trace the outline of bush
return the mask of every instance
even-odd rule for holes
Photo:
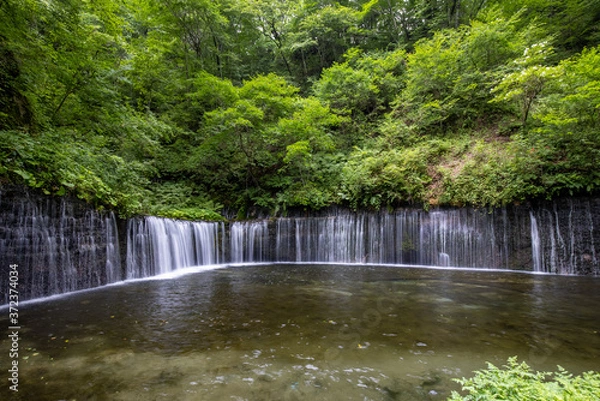
[[[181,182],[167,182],[169,181],[158,184],[153,184],[151,193],[145,198],[143,207],[146,214],[169,218],[187,220],[198,220],[219,221],[224,219],[219,212],[223,206],[206,198],[201,190],[196,187],[191,183]]]
[[[350,156],[342,171],[342,198],[349,202],[352,208],[367,208],[378,209],[382,207],[420,203],[424,201],[426,186],[432,181],[427,171],[428,165],[434,158],[432,154],[433,150],[426,144],[419,147],[381,151],[356,149]]]
[[[141,205],[141,200],[146,194],[144,188],[146,181],[147,166],[135,161],[128,163],[121,157],[110,154],[108,149],[92,145],[76,138],[77,133],[65,129],[61,130],[47,130],[35,136],[23,131],[0,131],[0,180],[8,183],[25,185],[39,190],[47,195],[73,195],[98,208],[107,207],[117,211],[120,215],[126,217],[137,213]]]
[[[475,372],[475,376],[470,379],[456,379],[462,386],[463,391],[469,392],[465,397],[454,391],[448,401],[466,401],[509,400],[532,401],[546,400],[561,401],[584,401],[597,400],[600,393],[600,372],[586,372],[579,376],[574,376],[559,366],[557,372],[535,372],[524,362],[519,364],[516,357],[508,358],[508,363],[501,369],[488,362],[488,369]]]
[[[475,141],[460,158],[455,158],[451,167],[441,166],[437,169],[443,175],[444,190],[440,202],[460,206],[468,205],[496,207],[540,196],[544,189],[539,187],[540,162],[540,150],[527,147],[527,143],[516,137],[513,141],[506,144],[494,142],[487,143],[481,140]]]

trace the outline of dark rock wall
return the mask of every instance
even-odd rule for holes
[[[17,264],[19,300],[24,300],[94,287],[123,280],[117,224],[114,214],[110,212],[102,213],[94,210],[82,202],[75,199],[57,198],[37,195],[21,188],[5,188],[0,189],[0,304],[7,303],[9,291],[9,267]]]
[[[542,270],[550,273],[588,275],[600,275],[600,264],[598,252],[600,251],[600,198],[569,198],[543,203],[532,208],[532,213],[537,223],[539,234],[539,249],[536,263],[542,266]]]

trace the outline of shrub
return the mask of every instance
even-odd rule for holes
[[[468,379],[464,378],[456,380],[469,395],[463,396],[454,391],[448,401],[484,401],[509,400],[532,401],[546,400],[559,401],[584,401],[597,400],[600,393],[600,372],[586,372],[579,376],[574,376],[559,366],[557,372],[535,372],[524,362],[519,364],[516,357],[511,357],[503,368],[499,368],[488,362],[488,369],[475,372],[475,377]]]

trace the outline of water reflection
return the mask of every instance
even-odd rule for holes
[[[485,360],[501,365],[509,355],[517,355],[538,369],[555,369],[557,364],[575,372],[599,368],[600,352],[600,280],[595,278],[542,276],[504,272],[419,269],[377,266],[263,265],[209,271],[168,280],[143,281],[70,296],[48,302],[28,305],[21,310],[20,399],[25,400],[91,399],[96,400],[282,400],[443,400],[456,385],[449,380],[485,366]],[[8,392],[7,383],[1,383],[0,392]],[[8,342],[3,338],[1,346],[7,350]],[[3,315],[0,324],[9,326]],[[2,359],[2,371],[9,369]]]

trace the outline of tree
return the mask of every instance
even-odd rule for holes
[[[496,95],[492,102],[515,101],[519,104],[521,113],[521,122],[524,127],[526,125],[532,106],[543,90],[547,80],[557,77],[560,73],[559,69],[549,66],[540,65],[552,54],[553,48],[546,42],[541,42],[526,48],[522,57],[516,60],[514,64],[516,68],[511,72],[507,74],[493,90]]]
[[[383,53],[363,54],[357,49],[350,49],[345,56],[347,60],[343,63],[335,64],[324,71],[320,80],[315,83],[313,89],[317,97],[329,103],[331,107],[340,113],[352,115],[355,119],[374,113],[381,114],[388,109],[392,101],[403,86],[402,82],[406,59],[406,53],[402,50]]]
[[[329,109],[315,98],[303,99],[297,95],[298,89],[288,84],[283,78],[271,74],[246,81],[241,87],[235,89],[236,96],[231,97],[220,107],[205,113],[205,121],[196,145],[187,148],[192,154],[189,160],[184,160],[184,174],[191,177],[208,192],[218,195],[225,205],[243,207],[253,203],[269,209],[275,208],[278,202],[290,206],[300,199],[292,197],[291,192],[298,193],[299,183],[309,186],[314,184],[316,167],[322,159],[318,154],[334,152],[334,143],[331,128],[340,124],[343,119],[331,113]],[[280,193],[279,202],[275,193]]]
[[[368,34],[360,25],[378,0],[373,0],[361,6],[360,11],[336,2],[332,4],[321,4],[315,3],[303,9],[302,12],[294,22],[290,47],[293,60],[301,63],[303,75],[301,81],[304,82],[310,78],[317,77],[323,69],[331,66],[334,62],[339,61],[345,52],[352,47],[356,47],[360,45]]]
[[[121,73],[120,64],[122,53],[122,41],[115,27],[121,23],[111,1],[98,2],[93,5],[67,1],[51,5],[47,3],[32,0],[27,2],[6,1],[2,7],[3,19],[6,23],[0,31],[0,37],[5,38],[5,57],[10,64],[10,58],[24,60],[16,71],[14,65],[8,73],[13,75],[13,90],[17,89],[22,103],[27,104],[33,120],[42,125],[71,125],[74,118],[95,123],[105,110],[98,107],[100,103],[110,105],[119,95],[115,90],[115,83]]]
[[[599,29],[600,13],[600,2],[593,0],[525,0],[516,2],[508,0],[496,0],[495,2],[507,18],[519,12],[523,14],[522,23],[527,24],[541,22],[545,25],[547,31],[552,32],[555,36],[554,44],[558,53],[564,58],[582,51],[586,47],[593,47],[600,44],[600,33]]]
[[[520,56],[530,48],[537,49],[536,41],[543,37],[543,32],[533,25],[520,28],[520,18],[518,14],[509,19],[500,18],[496,11],[481,14],[481,20],[474,21],[468,26],[464,26],[457,30],[445,30],[436,32],[432,38],[419,41],[415,46],[415,51],[408,56],[405,88],[398,98],[395,115],[403,119],[408,126],[415,126],[421,130],[442,132],[452,125],[467,127],[479,119],[483,115],[490,117],[504,113],[496,103],[488,103],[491,99],[490,90],[504,78],[505,83],[497,86],[503,88],[511,85],[505,75],[515,73],[512,77],[517,77],[519,66],[531,62],[531,57],[526,60]]]
[[[229,67],[227,60],[228,56],[229,40],[227,32],[227,20],[222,11],[222,3],[205,0],[167,0],[161,3],[159,12],[169,16],[170,27],[174,34],[178,36],[184,49],[187,77],[198,70],[203,69],[222,78],[226,76],[226,72]]]
[[[600,48],[585,49],[581,54],[563,61],[558,66],[552,67],[553,75],[546,75],[546,90],[543,97],[539,98],[539,106],[532,115],[536,127],[529,133],[531,146],[539,158],[544,161],[542,181],[550,196],[561,194],[590,193],[600,188],[600,175],[597,168],[597,161],[600,156],[600,130],[598,129],[600,120]]]
[[[242,4],[242,12],[247,13],[251,19],[255,29],[270,43],[275,47],[275,51],[276,59],[280,60],[285,67],[285,71],[290,77],[295,76],[289,58],[289,33],[292,22],[298,14],[300,6],[298,2],[288,0],[277,2],[273,2],[265,0],[248,0]]]

